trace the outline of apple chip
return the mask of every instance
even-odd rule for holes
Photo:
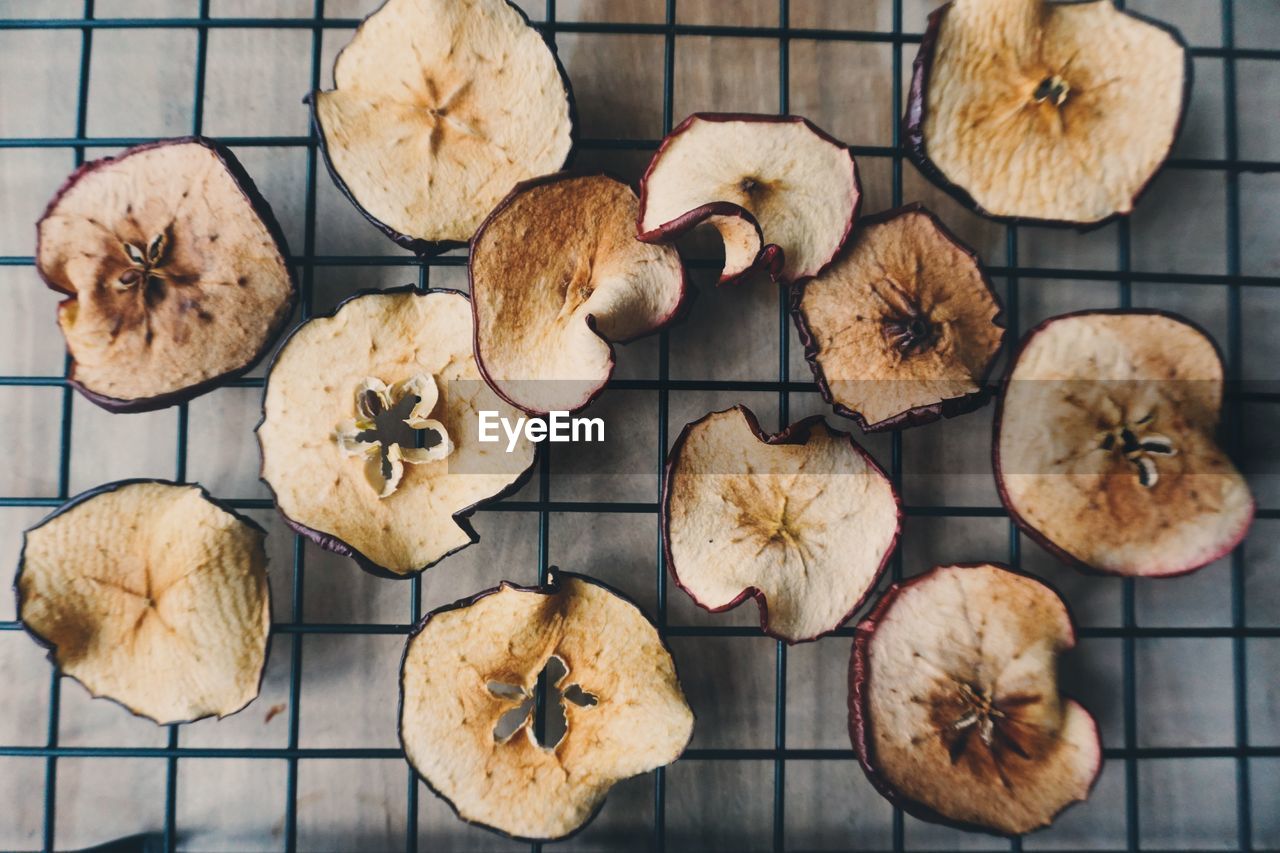
[[[68,295],[58,307],[58,319],[72,360],[69,379],[88,399],[111,411],[131,412],[152,410],[184,401],[250,369],[272,344],[290,315],[296,293],[282,234],[267,203],[229,150],[206,138],[181,138],[139,146],[112,157],[87,163],[70,176],[48,206],[37,227],[36,267],[49,288]]]
[[[850,731],[854,747],[869,779],[885,797],[920,819],[1004,835],[1017,835],[1049,825],[1066,806],[1086,798],[1102,767],[1102,750],[1096,721],[1080,704],[1059,695],[1056,657],[1075,645],[1075,631],[1066,606],[1054,591],[1037,580],[992,563],[940,567],[892,587],[856,631],[850,674]]]
[[[684,306],[688,289],[679,256],[672,247],[647,245],[634,239],[637,199],[630,187],[605,175],[555,175],[522,184],[495,209],[473,240],[469,267],[475,319],[475,355],[487,381],[500,396],[524,411],[537,414],[581,409],[603,390],[614,368],[613,342],[623,343],[653,332],[670,322]]]
[[[560,839],[582,828],[599,811],[610,788],[619,781],[673,762],[690,741],[694,718],[682,692],[672,657],[653,625],[635,605],[598,582],[579,575],[554,572],[547,586],[527,588],[508,583],[429,613],[409,637],[401,669],[400,735],[406,758],[433,791],[446,800],[462,819],[517,838],[536,840]],[[544,668],[560,672],[546,679],[546,718],[558,721],[561,734],[541,744],[534,723],[535,691]]]
[[[854,418],[866,432],[921,424],[971,411],[987,402],[986,380],[1003,341],[999,302],[975,254],[956,239],[932,213],[918,204],[862,219],[858,230],[837,260],[820,275],[797,285],[794,315],[809,362],[823,395],[840,414]]]
[[[336,183],[370,221],[403,247],[423,255],[467,242],[488,213],[518,182],[561,169],[573,145],[573,110],[568,82],[552,49],[516,6],[504,0],[388,0],[361,25],[334,65],[335,89],[313,93],[313,112],[326,162]]]
[[[480,505],[516,490],[533,465],[534,446],[522,436],[508,453],[506,443],[479,442],[479,413],[486,410],[513,420],[518,414],[494,395],[482,381],[471,351],[471,309],[466,295],[443,289],[423,292],[407,287],[385,291],[366,291],[347,300],[330,316],[312,319],[297,329],[282,347],[270,371],[258,436],[262,452],[262,473],[289,525],[321,546],[355,559],[366,571],[399,578],[421,570],[479,539],[466,519]]]
[[[708,219],[724,236],[726,261],[721,282],[731,281],[753,268],[767,269],[780,284],[816,274],[832,260],[850,234],[860,205],[861,195],[856,166],[848,148],[805,119],[793,116],[699,113],[690,116],[666,137],[641,180],[639,229],[641,241],[658,242],[670,241],[707,217],[708,206],[728,204],[740,210],[737,220],[755,220],[766,242],[753,260],[747,261],[747,229],[722,215]]]
[[[905,123],[906,147],[924,173],[981,213],[996,218],[1090,226],[1129,213],[1171,151],[1182,121],[1191,83],[1191,58],[1180,35],[1170,28],[1116,8],[1112,0],[1061,3],[1044,0],[954,0],[932,13],[915,64]]]
[[[1101,571],[1132,576],[1176,575],[1199,568],[1230,552],[1246,535],[1256,507],[1245,480],[1215,440],[1223,394],[1223,365],[1215,345],[1204,331],[1176,316],[1158,311],[1088,311],[1048,319],[1025,336],[1008,376],[996,416],[994,465],[999,492],[1013,519],[1034,539],[1067,562]]]
[[[700,606],[712,612],[728,610],[752,596],[759,606],[762,631],[792,643],[813,640],[838,628],[859,608],[873,590],[895,546],[901,525],[900,502],[887,476],[847,433],[831,430],[819,416],[802,420],[775,436],[764,433],[751,410],[741,406],[704,416],[684,428],[668,456],[663,494],[663,541],[672,578]]]
[[[265,664],[271,616],[262,528],[214,499],[198,486],[145,480],[109,483],[72,499],[26,533],[16,581],[19,618],[32,637],[50,650],[50,658],[61,672],[81,682],[93,696],[112,699],[134,713],[164,725],[235,713],[257,697]]]
[[[660,243],[673,241],[704,224],[712,226],[720,233],[724,248],[724,265],[718,281],[720,285],[738,282],[751,270],[761,269],[776,277],[781,270],[783,260],[781,250],[775,245],[765,245],[760,225],[749,211],[731,202],[711,202],[694,209],[661,226],[653,231],[640,234],[639,239],[645,242]]]

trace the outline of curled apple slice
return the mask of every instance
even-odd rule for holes
[[[206,138],[182,138],[135,147],[115,157],[90,162],[73,173],[51,201],[37,226],[36,268],[49,287],[68,296],[58,307],[58,318],[71,358],[70,381],[90,400],[111,411],[142,412],[184,401],[250,369],[273,343],[290,315],[296,293],[283,237],[267,203],[229,150]]]
[[[883,795],[920,819],[1006,835],[1021,834],[1050,824],[1064,807],[1086,798],[1101,769],[1102,751],[1096,721],[1080,704],[1059,695],[1056,656],[1075,645],[1075,630],[1064,602],[1044,583],[994,564],[969,564],[937,568],[891,588],[857,629],[850,671],[850,733],[866,775]]]
[[[336,183],[369,220],[404,247],[423,255],[468,241],[487,213],[520,181],[560,169],[569,157],[573,141],[573,106],[568,82],[551,47],[508,0],[388,0],[359,27],[334,64],[334,90],[316,92],[311,98],[323,154]]]
[[[684,305],[688,291],[683,268],[673,247],[648,245],[635,239],[636,195],[627,185],[604,175],[556,175],[523,183],[493,211],[473,240],[469,265],[475,324],[475,356],[486,379],[500,396],[526,412],[576,411],[587,405],[604,388],[614,368],[613,342],[622,343],[650,333],[670,322]]]
[[[1035,540],[1066,561],[1099,571],[1134,576],[1174,575],[1194,570],[1230,552],[1245,537],[1256,509],[1246,481],[1215,441],[1223,395],[1223,367],[1217,348],[1205,332],[1181,318],[1159,311],[1088,311],[1049,319],[1026,335],[1009,371],[996,416],[993,463],[1000,495],[1014,520]]]
[[[429,613],[408,638],[401,669],[400,736],[407,760],[426,782],[464,820],[504,834],[530,840],[558,839],[577,831],[594,817],[614,783],[675,761],[692,737],[693,714],[682,693],[672,657],[653,625],[635,605],[593,579],[555,571],[546,586],[527,588],[508,583]],[[559,721],[560,735],[541,744],[534,723],[536,694],[543,669],[559,671],[546,680],[546,719]]]
[[[1171,151],[1185,111],[1191,80],[1191,56],[1176,30],[1118,9],[1111,0],[1059,3],[1046,0],[954,0],[932,13],[916,60],[905,122],[906,148],[927,175],[980,212],[996,218],[1092,226],[1129,212]]]
[[[752,411],[740,406],[705,416],[683,428],[668,457],[663,493],[663,541],[672,578],[702,607],[713,612],[728,610],[750,597],[757,599],[764,632],[792,643],[813,640],[838,628],[861,606],[875,586],[896,544],[901,522],[899,500],[887,476],[848,434],[831,430],[820,417],[808,418],[775,435],[764,433]]]
[[[819,275],[797,285],[794,316],[819,388],[840,414],[854,418],[865,432],[911,426],[971,411],[988,401],[985,382],[1003,340],[1000,304],[975,254],[958,241],[928,209],[914,205],[861,219],[858,231],[835,262]]]
[[[762,269],[775,276],[780,272],[783,258],[781,251],[776,245],[765,245],[760,225],[748,210],[730,202],[714,202],[702,205],[651,231],[640,234],[639,239],[645,242],[660,243],[675,240],[703,224],[711,225],[720,233],[724,247],[724,266],[717,282],[722,285],[737,282],[753,269]]]
[[[482,381],[471,350],[471,311],[465,294],[442,290],[420,292],[407,288],[359,293],[340,305],[332,315],[313,319],[299,327],[283,345],[270,370],[258,437],[262,452],[262,477],[273,491],[279,510],[294,529],[326,548],[353,558],[366,570],[384,576],[404,578],[479,540],[467,520],[478,506],[517,489],[534,462],[534,446],[521,436],[508,454],[505,444],[480,442],[478,413],[490,410],[513,420],[517,413],[494,395]]]
[[[847,239],[860,206],[861,194],[856,166],[848,148],[805,119],[793,116],[699,113],[690,116],[666,137],[642,179],[638,228],[642,241],[655,242],[672,240],[708,216],[707,209],[724,210],[726,204],[743,212],[735,215],[741,223],[754,219],[765,242],[749,261],[751,243],[744,224],[733,224],[733,217],[711,219],[726,241],[726,263],[720,281],[727,282],[754,268],[767,269],[780,284],[816,274],[830,262]]]
[[[235,713],[257,697],[265,664],[271,618],[263,529],[209,496],[201,487],[145,480],[109,483],[78,496],[26,532],[16,583],[19,618],[32,637],[50,649],[50,658],[60,671],[82,683],[93,696],[110,698],[136,714],[164,725]]]

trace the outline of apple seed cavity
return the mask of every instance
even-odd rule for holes
[[[403,475],[404,463],[423,464],[447,458],[453,448],[443,423],[431,416],[438,406],[439,394],[435,379],[430,374],[418,374],[390,387],[375,377],[365,378],[355,391],[355,417],[341,421],[335,430],[334,439],[346,455],[365,458],[365,476],[380,498],[386,498],[396,490]],[[424,444],[418,447],[419,433]]]

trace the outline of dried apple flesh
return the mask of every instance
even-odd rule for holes
[[[866,219],[838,259],[820,275],[804,283],[796,304],[797,317],[807,341],[806,354],[827,395],[841,413],[852,415],[868,430],[897,425],[906,418],[918,422],[969,410],[983,402],[984,382],[1003,340],[999,303],[975,255],[952,236],[930,212],[917,206]]]
[[[876,786],[916,816],[1009,835],[1020,834],[1048,825],[1063,808],[1086,797],[1101,767],[1101,749],[1096,723],[1084,708],[1059,694],[1056,657],[1075,644],[1074,630],[1062,599],[1040,582],[992,564],[941,567],[892,589],[858,630],[852,667],[851,732],[860,758]]]
[[[69,295],[59,306],[58,319],[73,361],[71,377],[93,400],[112,409],[142,410],[186,398],[214,381],[247,370],[260,356],[289,316],[295,291],[271,214],[229,152],[205,140],[188,139],[143,146],[84,167],[70,178],[38,223],[37,269],[52,288]]]
[[[335,89],[313,95],[315,115],[330,167],[355,203],[400,242],[416,250],[469,240],[490,210],[520,181],[560,169],[572,149],[572,121],[569,92],[553,52],[517,9],[503,0],[387,0],[360,28],[339,56],[334,69]]]
[[[313,319],[299,328],[282,347],[269,373],[260,438],[263,477],[273,490],[279,509],[291,522],[325,547],[353,556],[364,566],[402,577],[422,569],[477,540],[464,518],[478,505],[509,490],[533,464],[534,446],[522,437],[509,455],[504,444],[479,442],[479,412],[489,410],[513,420],[517,413],[484,385],[472,353],[470,303],[465,295],[451,291],[404,290],[366,293],[346,301],[332,316]],[[383,433],[374,421],[388,409],[408,405],[403,424],[415,441],[401,444],[395,431]]]
[[[79,498],[27,533],[18,578],[19,616],[27,630],[51,649],[51,658],[61,671],[81,682],[93,695],[111,698],[135,713],[164,724],[235,713],[257,696],[266,655],[270,612],[263,530],[210,500],[198,487],[139,481],[114,484]]]
[[[430,614],[409,639],[401,671],[400,733],[407,759],[435,791],[449,801],[461,818],[519,838],[552,839],[570,835],[594,816],[614,783],[674,761],[689,742],[694,718],[680,688],[672,658],[651,622],[632,604],[589,578],[557,572],[547,587],[525,588],[508,584]],[[538,741],[527,705],[541,672],[558,662],[560,705],[565,727],[562,737],[545,745]],[[510,729],[498,727],[514,711],[517,720]]]
[[[1201,330],[1169,314],[1123,312],[1093,312],[1050,319],[1027,335],[1010,373],[1003,397],[995,442],[997,477],[1003,499],[1015,517],[1036,539],[1070,560],[1098,570],[1133,576],[1175,574],[1197,568],[1227,553],[1245,535],[1254,514],[1254,502],[1246,482],[1216,440],[1223,390],[1223,367],[1214,344]]]
[[[601,391],[613,371],[614,358],[611,342],[627,341],[653,331],[670,321],[681,309],[687,292],[683,268],[674,248],[645,244],[634,237],[638,201],[629,186],[603,175],[569,176],[536,180],[516,190],[491,216],[474,240],[470,260],[470,273],[475,312],[475,351],[487,380],[501,396],[525,411],[540,413],[579,410]]]
[[[748,211],[759,225],[766,246],[776,246],[782,257],[772,272],[779,281],[790,282],[818,272],[836,254],[850,233],[861,199],[856,167],[848,149],[801,118],[771,116],[694,114],[671,133],[663,143],[642,180],[642,213],[639,220],[640,233],[653,234],[669,229],[689,212],[711,203],[728,202]]]
[[[961,189],[982,211],[997,217],[1093,224],[1127,212],[1171,151],[1184,112],[1188,69],[1186,48],[1174,33],[1117,9],[1110,0],[1056,4],[1043,0],[955,0],[934,14],[918,60],[908,134],[918,157],[947,182]]]
[[[752,595],[760,604],[762,625],[769,633],[792,642],[810,640],[834,630],[847,619],[871,591],[885,566],[899,533],[898,501],[889,479],[846,434],[832,431],[820,419],[802,422],[779,436],[763,435],[749,410],[737,408],[708,415],[685,428],[670,455],[664,493],[664,540],[674,578],[700,606],[715,611],[731,608]]]

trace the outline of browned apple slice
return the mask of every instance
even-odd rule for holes
[[[919,819],[1014,836],[1049,825],[1064,807],[1086,798],[1101,769],[1102,750],[1096,721],[1080,704],[1060,696],[1056,663],[1058,654],[1075,646],[1075,631],[1066,606],[1054,591],[1037,580],[992,563],[940,567],[891,588],[857,629],[850,671],[850,731],[854,747],[870,780],[883,795]]]
[[[865,432],[916,425],[972,411],[989,400],[985,384],[1003,340],[1001,306],[975,254],[957,240],[933,214],[918,204],[865,218],[839,258],[820,275],[797,285],[794,316],[820,391],[839,413],[854,418]]]
[[[49,287],[69,296],[59,304],[58,317],[71,359],[70,380],[88,399],[112,411],[146,411],[184,401],[250,369],[272,344],[289,317],[296,294],[283,237],[267,203],[229,150],[206,138],[182,138],[148,144],[85,165],[73,173],[51,201],[37,226],[36,268]]]
[[[1129,212],[1168,156],[1181,125],[1190,88],[1192,65],[1184,41],[1174,29],[1117,9],[1112,0],[1060,3],[1043,0],[954,0],[932,13],[915,64],[905,123],[906,147],[924,173],[976,210],[994,218],[1092,226]]]
[[[512,445],[480,442],[479,412],[489,411],[514,421],[518,414],[494,395],[482,381],[471,350],[471,312],[467,296],[452,290],[417,291],[407,288],[359,293],[341,304],[332,315],[311,320],[299,327],[280,349],[269,374],[262,421],[257,431],[262,453],[262,478],[272,489],[279,509],[291,526],[323,547],[351,557],[369,572],[400,578],[428,567],[479,539],[467,520],[478,506],[516,490],[532,467],[535,447],[522,436]]]
[[[775,245],[765,245],[760,225],[749,211],[732,202],[712,202],[700,206],[653,230],[638,235],[643,242],[660,243],[672,241],[704,224],[712,226],[720,233],[724,248],[724,265],[718,281],[721,285],[737,282],[753,269],[762,269],[775,276],[780,272],[783,260],[781,250]]]
[[[804,420],[775,435],[765,434],[751,410],[741,406],[705,416],[683,428],[668,457],[663,493],[663,541],[672,578],[702,607],[713,612],[725,611],[752,597],[759,605],[762,631],[792,643],[815,639],[841,626],[868,597],[885,568],[899,535],[901,517],[898,498],[887,476],[847,433],[831,430],[819,416]]]
[[[467,242],[486,215],[519,181],[561,169],[573,145],[573,106],[568,82],[551,47],[517,7],[505,0],[388,0],[361,25],[335,62],[333,90],[313,93],[313,112],[326,162],[336,183],[369,220],[399,244],[422,255]]]
[[[648,245],[634,239],[637,199],[630,187],[605,175],[556,175],[523,183],[493,211],[472,242],[469,267],[475,319],[475,354],[485,378],[499,395],[525,412],[578,411],[603,390],[614,369],[613,342],[623,343],[655,331],[677,317],[689,294],[683,268],[673,247]]]
[[[767,269],[781,284],[817,274],[834,258],[851,231],[862,199],[856,166],[848,148],[805,119],[793,116],[699,113],[690,116],[666,137],[641,180],[640,239],[652,242],[672,240],[687,230],[707,205],[727,203],[750,214],[763,234],[762,252],[748,264],[742,228],[727,229],[725,221],[712,221],[726,239],[726,262],[721,282],[731,280],[754,268]]]
[[[445,799],[462,819],[507,835],[533,840],[560,839],[578,830],[594,817],[614,783],[672,762],[683,752],[692,734],[693,714],[684,697],[670,653],[655,628],[634,604],[591,578],[554,571],[546,586],[529,588],[505,584],[429,613],[408,638],[401,670],[400,736],[407,760],[436,794]],[[535,691],[544,668],[559,671],[547,679],[546,717],[558,722],[559,735],[542,742],[534,724]]]
[[[1099,571],[1134,576],[1167,576],[1195,570],[1230,552],[1246,535],[1256,508],[1246,481],[1215,441],[1223,395],[1223,367],[1218,351],[1208,334],[1182,318],[1159,311],[1087,311],[1049,319],[1027,334],[1013,362],[996,415],[994,465],[999,492],[1013,519],[1035,540],[1066,561]]]
[[[57,669],[82,683],[94,697],[110,698],[136,714],[164,725],[235,713],[257,697],[265,664],[271,618],[263,529],[212,498],[201,487],[146,480],[110,483],[77,496],[26,533],[16,581],[19,617],[28,632],[48,650]]]

